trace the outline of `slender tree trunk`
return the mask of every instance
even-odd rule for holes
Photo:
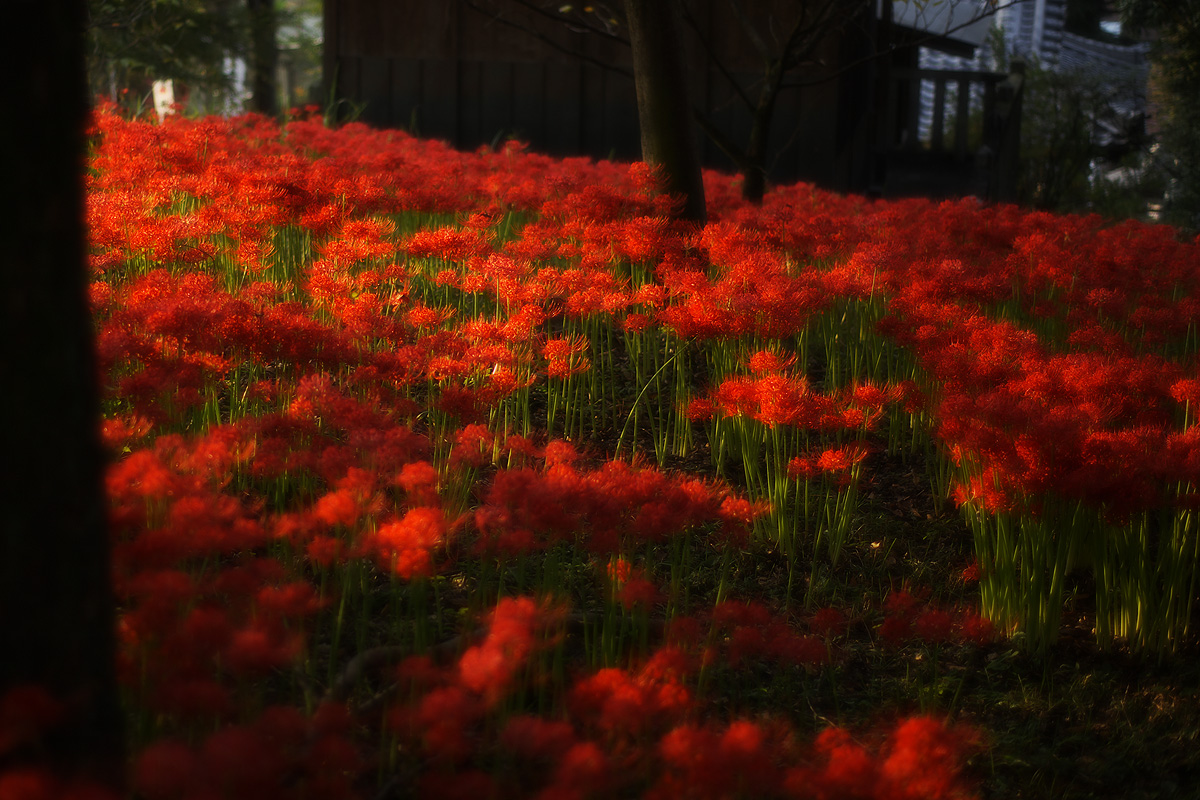
[[[625,0],[635,76],[643,159],[646,163],[663,168],[667,191],[685,197],[682,217],[702,223],[707,215],[696,139],[693,130],[682,58],[677,11],[673,0]]]
[[[745,151],[745,166],[742,171],[743,179],[742,195],[744,199],[755,204],[761,204],[765,193],[766,175],[766,164],[770,129],[783,75],[782,64],[774,61],[769,68],[766,82],[761,91],[752,116],[752,123]]]
[[[278,52],[276,44],[277,24],[273,0],[247,0],[251,28],[252,60],[252,103],[255,111],[271,116],[278,115],[277,87],[276,74],[278,60]]]
[[[745,155],[747,165],[742,171],[743,180],[742,189],[742,196],[744,200],[757,205],[761,204],[765,193],[766,181],[764,158],[765,142],[756,142],[756,134],[758,123],[757,118],[752,128]]]
[[[3,195],[11,204],[0,218],[0,241],[4,243],[3,280],[0,285],[0,509],[0,694],[23,684],[38,684],[65,703],[65,717],[38,743],[5,753],[0,767],[42,766],[56,775],[95,779],[122,792],[124,763],[123,727],[114,674],[114,626],[104,499],[93,332],[87,304],[83,222],[86,95],[83,61],[85,0],[20,0],[7,4],[0,49],[8,80],[10,119],[0,127],[0,152],[4,153]]]

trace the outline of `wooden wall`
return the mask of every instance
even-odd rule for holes
[[[400,127],[468,149],[516,137],[542,153],[636,160],[641,150],[629,48],[593,33],[574,32],[563,23],[506,0],[325,0],[325,69],[334,97],[362,107],[361,120],[378,127]],[[817,86],[785,91],[779,98],[770,139],[775,156],[768,172],[774,181],[810,180],[837,189],[861,189],[867,174],[865,119],[871,100],[871,68],[867,66]],[[708,110],[710,118],[736,141],[745,141],[750,116],[729,83],[712,64],[694,31],[685,27],[685,60],[691,81],[692,104]],[[717,1],[693,3],[703,35],[744,86],[751,86],[763,67],[725,3]],[[860,55],[869,40],[861,33],[828,42],[821,55],[829,63],[845,63]],[[732,163],[707,138],[699,134],[705,165],[732,171]],[[746,0],[753,13],[785,13],[794,0]],[[551,13],[560,3],[546,4]]]

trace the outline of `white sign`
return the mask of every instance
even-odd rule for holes
[[[154,104],[160,123],[169,114],[175,114],[175,99],[172,80],[155,80],[153,84],[152,91]]]

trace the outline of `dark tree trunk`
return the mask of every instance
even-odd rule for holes
[[[677,11],[673,0],[625,0],[635,76],[643,159],[647,164],[662,167],[667,191],[685,197],[682,217],[699,222],[704,222],[706,211],[698,148],[693,129],[682,59]]]
[[[0,129],[0,152],[5,153],[2,194],[12,203],[0,218],[0,240],[4,245],[0,308],[0,509],[0,695],[22,684],[38,684],[65,703],[66,716],[38,745],[6,752],[0,767],[44,766],[56,775],[91,778],[121,791],[124,771],[123,728],[114,675],[114,627],[104,500],[93,333],[87,304],[83,222],[86,96],[83,56],[84,0],[21,0],[8,4],[0,49],[7,67],[10,117]]]
[[[743,176],[742,196],[746,200],[755,204],[761,204],[765,193],[766,183],[766,164],[770,129],[783,75],[782,55],[779,60],[773,61],[769,67],[766,81],[761,91],[752,116],[752,123],[745,151],[745,161],[741,171]]]
[[[762,157],[749,149],[745,157],[751,164],[742,170],[743,181],[742,190],[742,196],[744,200],[757,205],[761,204],[765,193],[766,183],[765,167],[762,161]]]
[[[273,0],[247,0],[250,21],[252,56],[251,64],[252,80],[252,104],[255,111],[271,116],[278,115],[277,86],[276,75],[278,60],[278,52],[276,44],[277,23]]]

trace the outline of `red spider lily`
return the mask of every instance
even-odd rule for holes
[[[1003,488],[1002,479],[994,469],[990,469],[981,476],[971,476],[967,485],[956,482],[953,488],[953,496],[957,505],[979,504],[984,510],[993,513],[1009,511],[1017,507],[1017,501],[1012,492]]]
[[[847,473],[857,464],[867,457],[867,447],[862,444],[856,443],[838,448],[832,448],[822,451],[817,459],[817,465],[823,472],[835,475],[839,475]]]
[[[659,602],[662,597],[657,585],[649,578],[643,569],[635,567],[621,556],[610,561],[607,566],[608,577],[612,587],[614,597],[629,611],[638,606],[649,609]]]
[[[861,409],[848,406],[847,399],[836,395],[826,395],[814,392],[804,376],[792,377],[771,370],[756,378],[740,377],[727,378],[706,397],[691,401],[688,410],[689,418],[702,419],[717,410],[723,417],[750,417],[767,426],[787,426],[811,430],[837,430],[847,427],[861,428],[869,426],[880,415],[877,410],[869,418]]]
[[[548,800],[604,795],[618,781],[613,762],[596,743],[587,741],[573,743],[557,763],[550,783],[536,796]]]
[[[717,798],[740,796],[766,797],[775,795],[781,788],[782,771],[777,767],[778,747],[773,740],[780,733],[746,720],[732,721],[724,731],[693,725],[681,725],[670,732],[659,742],[658,749],[667,771],[647,795],[654,798],[682,797]]]
[[[336,537],[319,535],[313,537],[305,546],[305,552],[308,558],[315,564],[321,567],[329,567],[342,561],[344,557],[348,555],[349,550],[342,539]]]
[[[436,467],[428,461],[423,460],[408,463],[403,466],[394,481],[398,486],[402,487],[410,499],[410,505],[435,505],[439,477]]]
[[[216,652],[227,646],[234,629],[228,611],[215,607],[199,606],[191,610],[179,626],[180,640],[199,653],[209,653]],[[308,609],[299,612],[296,616],[303,616]]]
[[[101,436],[106,446],[112,451],[118,451],[144,439],[153,430],[153,423],[148,419],[136,415],[127,420],[119,418],[106,419],[102,421]]]
[[[545,451],[539,448],[531,441],[525,437],[515,434],[510,434],[506,439],[502,451],[511,458],[533,460],[546,457]]]
[[[303,653],[304,639],[300,635],[288,633],[281,625],[263,622],[234,632],[223,656],[223,662],[235,676],[262,676],[274,670],[293,664]]]
[[[666,648],[661,650],[638,672],[634,673],[615,668],[604,669],[577,682],[570,692],[568,702],[574,716],[584,725],[612,737],[638,737],[668,728],[674,722],[679,720],[691,707],[691,693],[680,681],[686,671],[686,657],[679,651]]]
[[[405,579],[428,576],[433,572],[433,551],[444,544],[450,527],[440,507],[423,506],[409,509],[402,518],[382,525],[373,533],[364,538],[363,546],[366,551],[374,554],[382,567]]]
[[[298,620],[315,613],[325,606],[326,602],[317,597],[316,589],[309,583],[304,581],[293,581],[281,586],[266,586],[258,590],[255,595],[255,606],[258,612],[268,619],[287,619]]]
[[[155,570],[145,569],[128,576],[118,576],[115,585],[116,594],[130,601],[130,607],[122,617],[122,627],[124,635],[133,641],[164,631],[179,618],[184,607],[194,596],[197,590],[197,584],[191,576],[180,570]]]
[[[811,457],[801,456],[797,456],[790,460],[787,466],[787,474],[790,479],[807,481],[816,479],[823,473],[817,460]]]
[[[635,217],[620,224],[619,230],[610,233],[613,250],[617,255],[633,263],[650,264],[660,263],[668,252],[679,247],[679,234],[672,230],[672,224],[666,217]]]
[[[973,609],[968,608],[959,613],[956,623],[959,636],[964,642],[978,646],[987,645],[996,639],[997,631],[992,623]]]
[[[621,583],[628,579],[632,573],[633,566],[622,556],[610,561],[607,567],[607,573],[610,581],[617,583]]]
[[[530,715],[519,714],[509,717],[499,735],[499,742],[505,749],[525,759],[542,762],[547,765],[559,762],[562,757],[575,743],[576,739],[574,729],[570,723],[558,720],[550,720]]]
[[[796,797],[873,797],[876,780],[876,768],[870,753],[844,730],[830,727],[819,734],[814,743],[814,750],[824,762],[820,767],[810,770],[798,770],[791,773],[788,779],[788,787]]]
[[[821,732],[814,743],[818,760],[814,766],[788,770],[784,783],[790,796],[806,798],[842,797],[877,798],[881,800],[916,800],[920,798],[936,798],[940,800],[964,800],[975,796],[960,772],[960,765],[965,756],[977,749],[977,736],[969,729],[949,726],[938,720],[927,717],[914,717],[900,722],[878,754],[873,754],[843,729],[831,728]]]
[[[585,371],[590,368],[590,361],[585,354],[589,346],[586,338],[578,336],[548,340],[543,348],[543,354],[548,362],[547,373],[550,377],[563,378]]]
[[[500,471],[496,474],[481,506],[475,510],[475,525],[482,535],[484,546],[510,549],[503,543],[517,532],[522,532],[519,541],[534,545],[533,536],[555,538],[571,535],[579,529],[580,519],[577,511],[568,510],[566,503],[573,489],[580,484],[570,472],[560,472],[554,476],[542,475],[530,468]]]
[[[483,716],[485,709],[482,699],[465,688],[453,685],[433,689],[421,699],[414,710],[403,709],[392,714],[392,723],[420,741],[423,748],[435,760],[452,764],[461,762],[473,752],[472,727]]]
[[[847,626],[846,616],[838,609],[828,607],[817,610],[809,620],[809,627],[814,634],[827,638],[835,637],[844,633]]]
[[[319,499],[314,509],[314,516],[321,522],[331,527],[337,525],[352,528],[359,519],[362,512],[363,499],[351,488],[342,488],[326,494]]]
[[[460,684],[482,696],[489,707],[498,703],[509,689],[516,674],[536,651],[547,646],[546,634],[560,623],[563,615],[561,610],[526,597],[513,599],[503,597],[489,614],[488,633],[482,643],[467,649],[458,661],[458,679]]]
[[[757,509],[723,505],[729,494],[721,488],[701,481],[669,477],[655,470],[633,468],[625,462],[608,462],[594,472],[578,472],[569,464],[579,456],[569,443],[553,442],[545,446],[545,472],[527,468],[498,471],[475,514],[475,524],[482,535],[484,548],[512,544],[543,547],[569,537],[584,536],[582,543],[595,553],[606,554],[621,550],[621,537],[631,534],[658,541],[709,521],[722,521],[736,529],[739,519]]]
[[[622,583],[617,591],[618,599],[627,610],[638,606],[649,609],[662,600],[662,594],[654,582],[638,575],[633,575]]]
[[[713,624],[728,636],[726,655],[729,665],[737,669],[744,661],[763,659],[786,665],[819,665],[828,661],[829,652],[824,642],[797,634],[785,620],[772,614],[760,604],[743,602],[725,602],[713,607]]]
[[[941,799],[966,798],[973,795],[958,771],[964,756],[979,748],[978,736],[964,727],[950,727],[938,720],[928,717],[915,717],[903,721],[892,734],[886,746],[886,756],[879,770],[886,796],[901,798]]]
[[[451,466],[479,467],[491,462],[494,437],[485,425],[473,424],[460,429],[455,435],[450,457]]]
[[[746,498],[731,496],[727,496],[722,499],[718,513],[722,521],[722,531],[726,536],[735,541],[743,539],[749,536],[753,528],[755,521],[771,512],[771,505],[763,500],[755,502]]]
[[[407,321],[417,329],[431,329],[439,327],[454,315],[454,309],[442,308],[432,308],[419,304],[413,304],[407,312]]]
[[[753,374],[760,375],[765,373],[784,372],[790,369],[795,365],[796,359],[795,354],[784,357],[777,353],[770,351],[760,351],[753,354],[748,361],[749,368]]]
[[[691,398],[688,404],[686,411],[686,415],[689,420],[696,421],[703,421],[711,419],[718,414],[718,408],[717,404],[713,399],[702,397]]]
[[[840,487],[848,486],[854,479],[854,470],[868,455],[867,446],[861,443],[853,443],[842,447],[830,448],[815,455],[798,456],[790,460],[787,467],[787,474],[790,479],[808,481],[824,476],[829,478]]]
[[[481,229],[444,227],[443,228],[422,230],[409,235],[400,242],[399,249],[406,252],[412,258],[436,258],[449,262],[464,263],[472,257],[486,257],[492,254],[492,246],[488,238]]]
[[[365,763],[358,751],[343,738],[344,727],[329,707],[323,707],[309,720],[293,708],[268,707],[258,719],[246,725],[227,727],[208,736],[197,750],[167,738],[149,746],[137,757],[132,778],[136,791],[150,800],[202,797],[218,795],[232,798],[283,797],[297,794],[352,799],[355,777]]]
[[[973,609],[949,610],[927,603],[906,591],[902,590],[891,593],[885,601],[885,618],[878,631],[881,639],[890,647],[898,647],[914,639],[935,645],[951,642],[959,642],[981,646],[986,644],[994,638],[995,632],[990,622],[982,618]]]

